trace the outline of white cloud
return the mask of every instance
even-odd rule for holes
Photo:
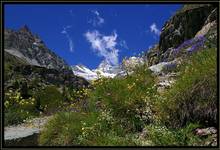
[[[69,44],[69,48],[70,52],[73,52],[74,50],[74,45],[72,40],[67,30],[68,29],[69,29],[73,26],[68,25],[68,26],[62,28],[64,29],[60,32],[65,35],[67,39]]]
[[[100,56],[104,57],[107,62],[112,65],[118,65],[118,54],[119,50],[116,48],[117,42],[117,36],[118,36],[116,32],[114,31],[112,35],[106,36],[102,34],[98,33],[100,32],[96,30],[92,31],[89,31],[84,34],[86,38],[90,43],[93,50]]]
[[[98,11],[96,10],[91,11],[96,15],[99,16],[100,15]]]
[[[127,44],[125,40],[121,40],[119,44],[120,46],[126,48],[124,49],[129,49]]]
[[[152,32],[158,36],[159,36],[161,32],[160,31],[157,27],[155,23],[153,23],[150,27],[151,32]]]
[[[102,18],[100,14],[97,10],[93,10],[91,11],[93,15],[93,18],[88,21],[88,23],[91,23],[94,27],[101,26],[105,21],[103,17]]]

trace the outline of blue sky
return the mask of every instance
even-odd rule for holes
[[[181,6],[176,4],[106,4],[38,4],[7,4],[5,7],[5,27],[16,30],[25,24],[30,28],[32,32],[38,34],[45,43],[47,47],[63,58],[70,65],[82,64],[87,66],[92,69],[96,68],[103,59],[114,65],[116,65],[121,62],[123,58],[135,55],[143,51],[145,51],[151,46],[158,42],[161,29],[164,24]]]

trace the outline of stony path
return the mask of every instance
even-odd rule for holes
[[[35,118],[24,123],[14,126],[9,126],[4,128],[4,139],[7,140],[12,140],[27,137],[32,135],[41,131],[43,127],[48,121],[52,116],[47,116],[43,117]]]

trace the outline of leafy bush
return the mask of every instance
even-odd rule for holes
[[[209,49],[207,50],[203,50],[196,53],[191,56],[184,64],[180,69],[180,77],[168,92],[161,96],[161,99],[157,101],[159,114],[163,123],[170,126],[175,127],[179,127],[183,126],[188,122],[198,122],[204,125],[216,125],[217,121],[217,78],[217,68],[216,60],[217,62],[216,56],[217,57],[216,49]]]
[[[64,99],[62,95],[59,90],[58,90],[56,86],[49,86],[45,87],[45,88],[38,91],[34,94],[35,99],[36,97],[37,103],[37,108],[40,110],[45,112],[46,114],[47,112],[49,113],[53,112],[57,110],[62,106],[63,99]]]
[[[202,140],[196,135],[194,135],[194,130],[200,126],[196,124],[189,124],[185,127],[177,130],[173,129],[170,129],[164,126],[156,125],[152,125],[146,126],[145,130],[147,130],[147,140],[150,140],[152,145],[159,146],[198,146],[202,145]]]
[[[124,78],[104,79],[99,80],[94,83],[95,89],[89,94],[90,105],[93,110],[91,111],[97,111],[94,106],[100,105],[101,110],[105,110],[110,111],[113,117],[119,120],[123,127],[129,131],[134,131],[141,130],[144,124],[152,122],[152,118],[151,101],[152,96],[156,93],[156,89],[154,86],[154,78],[151,74],[151,71],[146,68],[148,67],[144,66],[139,67],[135,70],[133,74],[129,75]]]
[[[16,91],[9,90],[9,91],[5,93],[4,101],[4,105],[5,111],[4,110],[5,116],[4,120],[5,126],[8,125],[17,124],[22,122],[25,120],[38,115],[38,113],[35,108],[36,102],[36,100],[35,99],[31,97],[27,98],[22,98],[20,92],[19,93],[17,89]]]
[[[68,103],[71,105],[69,105],[67,109],[68,109],[68,108],[73,109],[77,111],[82,111],[86,112],[87,110],[87,99],[88,89],[86,88],[82,88],[78,89],[69,89],[68,92],[65,92],[69,94],[64,97],[67,97]]]

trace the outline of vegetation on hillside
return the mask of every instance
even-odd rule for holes
[[[25,61],[6,52],[5,51],[4,76],[4,124],[5,126],[18,124],[23,122],[28,119],[39,116],[40,114],[45,115],[49,115],[58,111],[65,109],[69,105],[73,103],[70,99],[74,96],[69,96],[73,91],[78,92],[83,86],[87,86],[88,82],[81,78],[74,76],[70,70],[70,74],[67,69],[67,71],[58,71],[54,69],[49,69],[41,67],[28,65]]]
[[[53,146],[60,145],[64,146],[69,145],[109,146],[132,145],[165,146],[169,145],[184,146],[203,145],[210,137],[202,138],[195,134],[195,131],[198,127],[217,126],[217,85],[216,76],[217,72],[216,63],[216,49],[212,48],[196,52],[190,56],[178,69],[180,73],[177,80],[171,88],[160,94],[157,91],[155,84],[155,77],[145,65],[139,67],[134,70],[134,73],[126,76],[112,79],[103,78],[95,81],[89,86],[92,88],[82,90],[82,95],[86,96],[88,109],[77,112],[60,112],[50,121],[44,129],[40,137],[40,144]],[[148,131],[143,135],[144,131]]]
[[[198,122],[204,125],[217,126],[217,57],[216,53],[218,52],[213,48],[201,51],[194,54],[181,66],[180,71],[180,75],[178,79],[171,89],[166,92],[162,97],[158,104],[158,108],[159,112],[161,118],[164,123],[174,127],[180,127],[185,125],[189,122],[194,122],[194,123]]]

